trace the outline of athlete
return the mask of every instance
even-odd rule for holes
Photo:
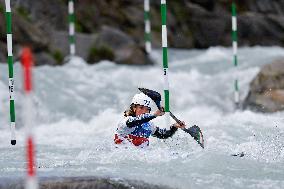
[[[134,96],[131,103],[130,108],[124,112],[124,117],[122,121],[118,125],[114,139],[115,144],[125,144],[130,143],[136,146],[144,147],[149,145],[149,138],[151,135],[160,139],[165,139],[173,136],[175,132],[176,132],[178,128],[185,128],[185,123],[181,121],[181,124],[176,123],[171,126],[169,130],[160,128],[156,126],[150,121],[159,116],[163,116],[165,114],[164,109],[155,111],[154,113],[150,113],[151,111],[151,106],[154,102],[148,96],[143,93],[139,93]]]

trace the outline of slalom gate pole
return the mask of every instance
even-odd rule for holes
[[[10,102],[10,119],[11,137],[11,144],[14,145],[16,144],[15,127],[16,127],[15,120],[15,110],[14,85],[13,66],[13,60],[12,41],[12,15],[11,11],[10,0],[5,0],[6,10],[6,15],[5,13],[6,20],[6,24],[7,44],[8,63],[9,75],[9,90],[10,98],[9,96]]]
[[[237,14],[235,1],[233,0],[232,3],[232,37],[233,55],[233,63],[236,69],[238,67],[237,50],[238,50],[237,33]],[[240,98],[239,89],[238,78],[239,77],[235,76],[234,87],[234,95],[235,107],[238,109],[240,105]]]
[[[74,0],[69,0],[68,3],[68,9],[69,17],[68,15],[69,25],[69,37],[70,51],[70,55],[73,56],[74,56],[76,52],[75,43],[75,22],[74,5]]]
[[[26,148],[27,170],[27,175],[25,188],[28,189],[37,189],[38,187],[38,182],[36,177],[35,152],[35,146],[33,134],[33,124],[34,118],[33,120],[34,113],[33,115],[32,92],[32,71],[33,59],[31,51],[29,48],[24,48],[22,52],[21,59],[21,60],[23,67],[23,74],[25,98],[24,101],[25,104],[23,114],[24,122],[26,130]]]
[[[164,84],[164,100],[165,104],[166,120],[166,124],[169,125],[170,123],[170,114],[169,93],[169,88],[168,69],[168,54],[167,35],[167,28],[166,24],[167,20],[166,16],[167,12],[166,0],[161,0],[161,10],[162,28],[162,46],[163,62],[163,66]]]
[[[150,13],[150,0],[144,0],[144,13],[145,29],[145,49],[147,54],[150,54],[151,52],[151,30]]]

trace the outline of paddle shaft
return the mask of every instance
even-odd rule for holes
[[[170,112],[170,116],[179,124],[181,124],[181,121],[174,115],[172,114],[174,113]]]
[[[181,120],[180,120],[171,112],[170,111],[170,116],[179,124],[181,125],[182,124]],[[180,128],[183,130],[185,130],[185,128]]]
[[[182,121],[177,118],[171,111],[169,111],[170,115],[170,117],[172,117],[178,124],[182,124]],[[159,108],[160,110],[162,109],[160,108]],[[157,106],[158,106],[158,105],[157,104]]]

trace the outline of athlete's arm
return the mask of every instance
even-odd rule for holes
[[[151,120],[159,116],[161,116],[165,114],[164,109],[163,111],[163,107],[162,110],[158,110],[153,113],[154,114],[146,113],[136,117],[130,117],[126,122],[127,127],[129,127],[129,128],[137,126],[150,121]]]
[[[148,122],[153,119],[156,118],[156,115],[148,113],[144,113],[146,114],[141,114],[140,116],[134,117],[129,117],[129,118],[126,122],[127,127],[129,127],[129,128],[137,126],[142,124]]]

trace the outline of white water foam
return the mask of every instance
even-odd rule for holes
[[[122,116],[123,112],[129,105],[130,100],[140,86],[163,91],[162,65],[139,67],[117,65],[111,62],[105,61],[95,65],[87,65],[83,60],[77,59],[61,67],[42,66],[34,69],[35,96],[34,101],[36,116],[34,132],[36,137],[37,170],[38,176],[105,176],[115,178],[137,179],[156,184],[164,184],[178,188],[280,188],[284,188],[284,165],[283,156],[284,140],[283,112],[268,114],[255,113],[248,110],[242,111],[234,111],[233,104],[233,76],[238,75],[240,82],[241,99],[244,99],[248,91],[249,83],[257,73],[262,65],[284,56],[284,49],[277,47],[268,47],[242,48],[239,52],[239,69],[234,68],[231,60],[232,49],[217,47],[206,50],[194,50],[190,51],[170,50],[169,55],[169,66],[171,111],[190,126],[194,124],[199,125],[203,130],[205,141],[205,149],[200,148],[196,142],[185,132],[179,131],[172,139],[162,140],[151,138],[151,143],[148,149],[138,149],[134,147],[122,148],[114,148],[113,137],[117,123]],[[15,67],[17,146],[10,146],[8,83],[7,66],[1,64],[0,87],[1,116],[0,123],[1,134],[0,143],[1,152],[0,161],[0,177],[23,178],[25,174],[25,144],[23,122],[21,117],[23,94],[21,90],[21,66],[16,62]],[[161,51],[155,51],[152,55],[157,62],[161,63]],[[165,127],[163,118],[156,118],[155,123],[161,127]],[[243,151],[244,157],[232,156],[232,154],[240,155]]]

